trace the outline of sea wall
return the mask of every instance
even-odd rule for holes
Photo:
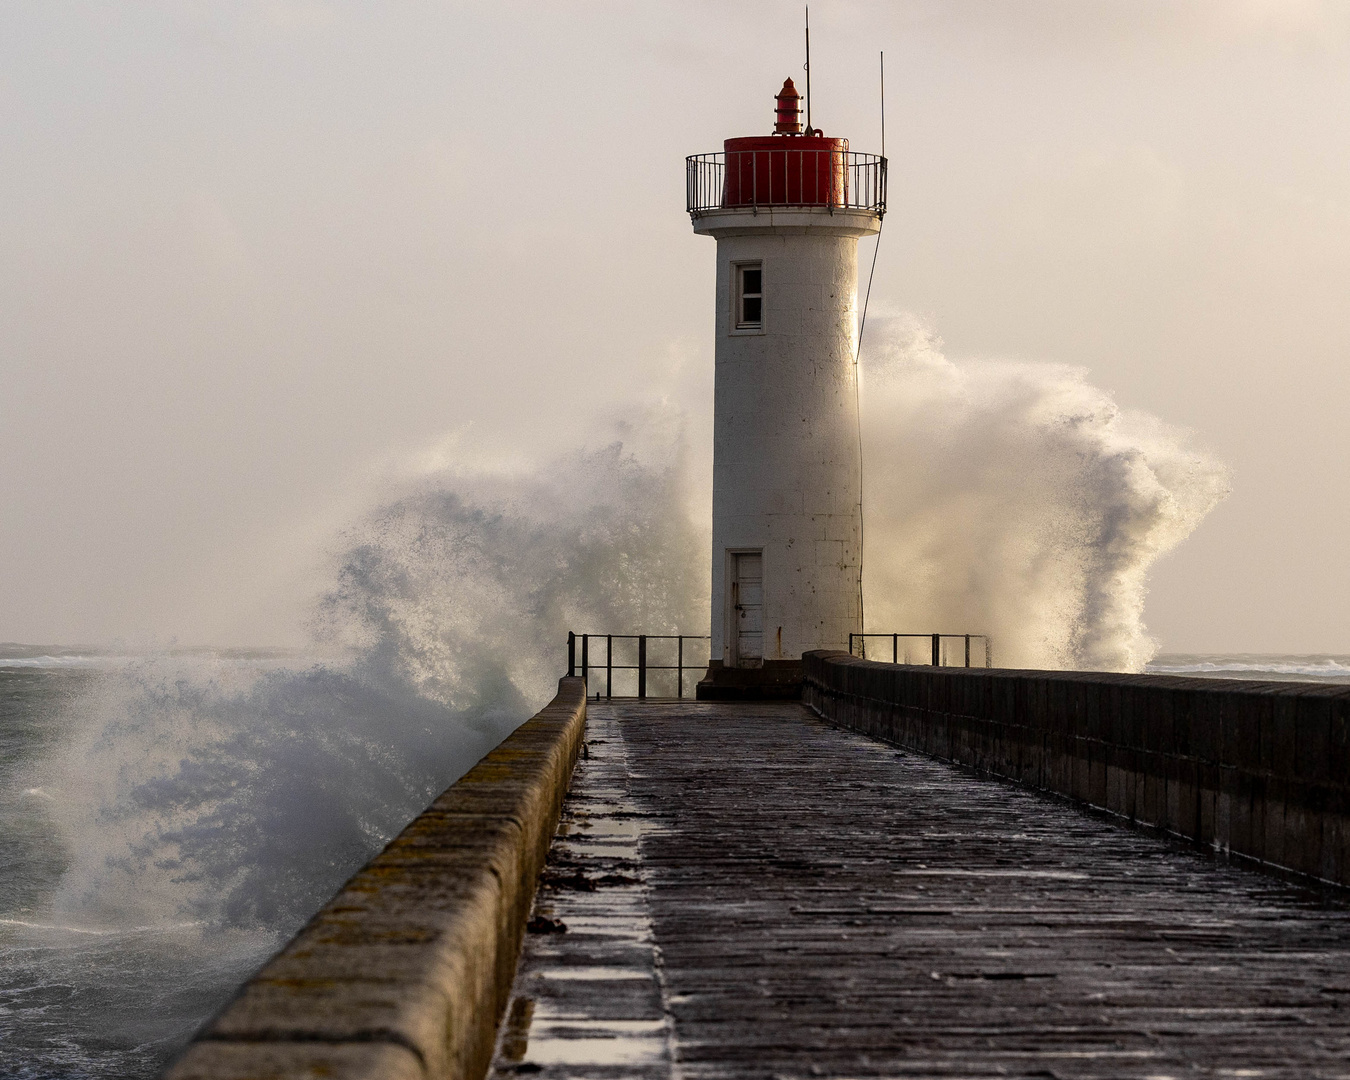
[[[517,730],[442,795],[361,870],[237,995],[200,1033],[166,1073],[167,1080],[246,1080],[320,1076],[336,1080],[451,1080],[482,1077],[490,1060],[497,1023],[508,999],[526,921],[583,737],[586,713],[584,682],[564,677],[552,702]]]
[[[817,651],[804,657],[804,700],[823,718],[875,737],[1069,798],[1254,862],[1350,886],[1350,687],[1101,673],[919,667],[863,661],[843,653]]]

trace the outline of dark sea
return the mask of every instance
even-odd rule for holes
[[[1336,684],[1350,684],[1350,656],[1326,654],[1297,655],[1277,654],[1236,654],[1161,654],[1145,668],[1150,673],[1259,681],[1291,681]]]
[[[155,1075],[196,1029],[327,897],[410,817],[508,731],[510,725],[466,722],[425,699],[389,690],[290,655],[244,651],[138,659],[76,648],[0,646],[0,1078],[143,1078]],[[1350,656],[1160,655],[1149,671],[1219,678],[1292,680],[1350,684]]]
[[[420,695],[297,658],[247,651],[138,658],[78,649],[0,645],[0,1077],[9,1080],[146,1078],[156,1075],[192,1034],[341,884],[419,810],[507,733],[516,721],[466,716]]]

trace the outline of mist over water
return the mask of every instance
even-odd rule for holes
[[[956,363],[944,357],[937,335],[913,315],[869,317],[863,353],[862,400],[866,542],[864,578],[867,629],[884,633],[982,633],[991,635],[996,666],[1138,672],[1158,650],[1143,621],[1147,574],[1156,560],[1185,539],[1229,490],[1228,470],[1180,431],[1147,414],[1123,410],[1079,368],[1030,362],[989,360]]]

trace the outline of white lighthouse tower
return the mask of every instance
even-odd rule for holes
[[[804,651],[847,647],[850,632],[862,632],[860,458],[856,360],[858,325],[857,241],[879,231],[885,208],[886,160],[849,151],[848,142],[801,125],[800,97],[789,78],[778,95],[774,134],[726,140],[723,154],[694,155],[687,160],[688,206],[695,232],[717,240],[711,663],[697,690],[699,698],[797,696]]]

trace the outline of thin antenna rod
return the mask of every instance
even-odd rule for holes
[[[810,67],[810,44],[809,21],[809,4],[805,10],[805,26],[806,60],[805,66],[806,78],[807,134],[813,134],[811,115],[811,90]]]
[[[885,98],[884,75],[884,51],[880,51],[880,96],[881,140],[881,157],[885,159]]]

